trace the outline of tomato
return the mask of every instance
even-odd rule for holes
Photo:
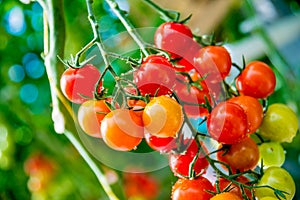
[[[142,117],[143,113],[143,109],[146,105],[146,102],[145,102],[141,100],[130,99],[127,101],[127,105],[130,106],[137,116],[138,115],[140,117]]]
[[[257,164],[259,160],[259,151],[258,146],[254,141],[254,140],[249,137],[248,137],[237,143],[233,144],[229,147],[229,150],[224,153],[224,151],[218,151],[217,156],[219,160],[224,162],[228,164],[233,170],[245,171],[251,169],[253,169]]]
[[[229,73],[230,72],[232,63],[230,54],[229,53],[225,47],[219,46],[206,46],[198,51],[197,55],[195,56],[194,63],[196,69],[200,74],[203,77],[208,76],[206,77],[207,81],[216,83],[217,82],[221,82]]]
[[[201,176],[197,178],[192,180],[186,179],[178,179],[176,183],[173,185],[172,190],[172,200],[195,200],[193,199],[209,200],[213,195],[208,192],[209,191],[214,191],[214,189],[211,183],[208,179],[205,178]]]
[[[141,94],[144,95],[148,94],[151,96],[159,96],[167,94],[172,94],[172,88],[174,84],[176,76],[174,67],[168,60],[168,59],[162,56],[156,55],[151,55],[146,57],[139,68],[134,72],[134,77],[133,81],[137,86]]]
[[[152,135],[159,137],[175,137],[180,129],[183,123],[183,113],[181,105],[173,99],[169,97],[165,96],[160,96],[158,97],[154,97],[146,106],[143,113],[143,120],[146,132],[150,133]]]
[[[81,68],[77,69],[70,68],[66,69],[62,75],[61,76],[60,83],[61,89],[65,97],[72,102],[77,104],[81,104],[89,99],[93,99],[96,85],[100,77],[100,72],[96,67],[91,64],[87,64]],[[101,81],[100,84],[100,88],[102,84],[102,82]]]
[[[268,65],[263,62],[259,61],[254,61],[249,63],[238,77],[237,76],[236,82],[236,86],[240,94],[250,96],[257,98],[265,98],[272,94],[274,91],[276,84],[276,79],[275,75],[273,71]]]
[[[123,180],[123,184],[124,190],[126,197],[126,199],[152,199],[156,199],[159,193],[159,184],[157,180],[152,176],[150,174],[142,173],[124,173]]]
[[[133,110],[123,109],[116,109],[107,114],[103,119],[101,125],[101,131],[102,137],[105,143],[110,147],[115,150],[122,151],[129,151],[136,148],[138,144],[142,141],[143,133],[144,135],[143,123],[141,117],[136,114]]]
[[[207,123],[208,129],[209,134],[210,133],[211,137],[219,142],[226,144],[232,144],[240,142],[241,140],[245,138],[247,134],[247,130],[248,126],[247,117],[243,109],[238,105],[234,103],[230,102],[221,102],[214,108],[208,117]]]
[[[247,132],[250,134],[256,132],[256,131],[259,127],[260,126],[263,119],[263,108],[259,101],[256,98],[248,96],[238,96],[230,99],[227,101],[235,103],[241,106],[247,116],[248,125]]]
[[[292,142],[293,139],[296,135],[299,127],[298,123],[298,119],[297,116],[294,111],[284,104],[277,103],[269,106],[262,123],[259,129],[259,133],[264,137],[272,141],[281,142]]]
[[[110,108],[106,105],[105,100],[89,100],[80,105],[77,116],[78,118],[78,122],[83,131],[89,135],[95,137],[100,138],[101,136],[100,131],[100,127],[102,119],[104,118],[106,114],[110,112]]]
[[[196,155],[198,154],[198,158],[194,164],[193,169],[196,176],[198,176],[204,173],[209,164],[204,154],[202,153],[198,153],[199,149],[199,148],[197,144],[194,139],[188,147],[186,151],[182,154],[175,153],[171,153],[169,156],[169,165],[171,169],[175,176],[181,177],[189,177],[189,172],[190,164],[193,160]]]
[[[170,53],[172,58],[179,58],[183,56],[185,52],[185,51],[189,49],[193,41],[193,36],[192,32],[189,27],[181,23],[173,22],[166,22],[162,24],[157,28],[157,29],[154,36],[154,43],[157,47],[166,51]]]
[[[220,179],[219,177],[219,188],[221,192],[224,192],[225,188],[227,190],[225,191],[230,191],[230,193],[233,193],[241,198],[243,198],[242,195],[242,191],[240,187],[234,183],[226,179],[221,177]],[[236,182],[237,181],[244,184],[248,185],[250,184],[247,184],[250,180],[244,176],[240,176],[236,178]],[[244,190],[246,194],[249,199],[252,199],[252,194],[250,190],[245,188],[244,189]],[[217,192],[217,185],[215,184],[214,186]]]
[[[267,185],[276,189],[279,190],[286,192],[287,193],[284,193],[286,200],[292,200],[295,194],[296,188],[295,183],[292,177],[289,173],[289,172],[282,168],[278,167],[270,167],[265,170],[263,175],[259,181],[257,185],[258,186],[265,186]],[[271,189],[266,187],[255,188],[256,197],[257,196],[259,200],[260,200],[265,197],[272,197],[276,198],[276,195],[274,194],[274,190]]]
[[[148,145],[153,149],[162,153],[170,152],[172,149],[176,148],[176,139],[172,137],[163,137],[163,138],[152,135],[149,133],[145,133],[145,139]]]
[[[218,194],[217,194],[210,199],[211,200],[242,200],[244,199],[232,192],[223,192]]]
[[[200,117],[207,116],[208,112],[207,108],[204,107],[200,104],[205,104],[206,102],[205,97],[212,105],[212,102],[211,98],[209,94],[209,91],[204,81],[199,82],[199,87],[197,87],[186,82],[187,83],[179,82],[181,81],[176,81],[176,83],[174,87],[174,91],[180,100],[183,105],[184,110],[189,117]],[[201,89],[198,88],[201,87]]]
[[[264,166],[268,167],[272,166],[276,166],[278,167],[282,166],[285,160],[285,154],[284,150],[282,146],[279,142],[267,142],[265,143],[261,143],[263,144],[259,145],[260,156],[260,160],[264,160],[263,161]]]
[[[195,69],[194,64],[194,59],[196,54],[200,49],[201,47],[197,42],[193,41],[192,40],[191,45],[184,53],[182,58],[178,60],[177,59],[176,65],[175,67],[176,71],[184,72],[188,72]]]

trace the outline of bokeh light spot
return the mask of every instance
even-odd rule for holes
[[[20,90],[20,97],[23,102],[28,103],[32,103],[37,100],[38,94],[39,96],[38,87],[37,89],[36,85],[32,84],[26,84],[22,86]]]
[[[14,82],[20,82],[24,79],[25,75],[25,73],[23,67],[20,65],[14,65],[10,67],[8,71],[8,75],[10,79]]]
[[[24,18],[24,14],[21,8],[17,6],[16,6],[11,9],[11,10],[7,12],[6,17],[6,22],[5,27],[8,33],[9,33],[12,35],[19,36],[23,34],[26,30],[26,23]]]
[[[36,60],[32,60],[29,62],[25,64],[25,69],[28,76],[34,79],[38,79],[38,78],[42,77],[45,71],[44,67],[43,66],[43,62],[38,59]]]

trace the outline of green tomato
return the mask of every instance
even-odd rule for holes
[[[285,153],[283,148],[280,143],[276,142],[269,142],[259,145],[260,159],[260,160],[264,160],[263,161],[264,166],[268,167],[275,166],[279,167],[282,166],[285,160]]]
[[[269,106],[267,112],[266,112],[262,123],[259,129],[259,133],[264,137],[271,140],[271,141],[284,142],[292,142],[292,141],[296,134],[298,129],[298,120],[296,115],[294,111],[287,106],[283,104],[276,103]]]
[[[287,193],[284,193],[286,200],[292,200],[295,194],[296,188],[295,183],[291,175],[285,169],[278,167],[271,167],[266,169],[262,177],[259,181],[257,185],[258,186],[269,186]],[[264,187],[260,187],[255,189],[256,196],[258,197],[258,200],[262,200],[265,197],[271,197],[276,198],[276,196],[271,188]]]

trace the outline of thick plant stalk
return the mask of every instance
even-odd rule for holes
[[[90,156],[84,148],[79,141],[77,137],[75,137],[73,133],[66,129],[66,121],[70,120],[74,120],[73,112],[69,103],[63,96],[59,89],[59,77],[62,73],[64,69],[61,63],[57,56],[64,57],[65,37],[65,25],[63,7],[63,0],[45,0],[47,1],[38,0],[44,11],[44,62],[47,74],[49,81],[51,96],[52,104],[52,119],[54,124],[54,128],[57,133],[64,134],[69,140],[77,150],[89,166],[96,176],[99,182],[103,188],[107,195],[109,199],[114,200],[118,200],[118,199],[113,192],[103,173]]]

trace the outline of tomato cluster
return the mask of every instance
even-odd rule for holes
[[[135,151],[143,139],[154,150],[168,155],[170,169],[178,179],[172,189],[172,200],[189,199],[252,199],[256,196],[260,199],[285,195],[286,199],[292,199],[295,192],[295,185],[288,172],[281,167],[284,161],[284,151],[280,142],[291,142],[298,129],[298,122],[294,112],[284,104],[278,104],[266,105],[267,99],[275,90],[276,77],[271,67],[262,61],[253,61],[238,68],[241,72],[234,78],[235,84],[227,84],[226,79],[230,74],[233,64],[228,50],[223,46],[211,44],[200,44],[195,38],[189,27],[184,24],[176,22],[167,22],[159,26],[154,36],[154,43],[159,52],[164,51],[164,55],[159,53],[147,55],[138,66],[133,67],[132,79],[126,79],[127,87],[117,83],[118,97],[105,94],[103,87],[103,77],[96,67],[90,64],[77,69],[68,68],[61,78],[61,88],[64,95],[72,102],[80,105],[77,115],[78,122],[82,130],[90,136],[101,138],[111,148],[118,151]],[[193,126],[190,119],[202,119],[202,123],[206,123],[208,133],[202,133],[198,131],[198,127]],[[217,175],[214,180],[210,180],[207,170],[210,166]],[[123,76],[115,76],[116,83],[121,80]],[[186,135],[184,129],[189,129],[192,135]],[[212,150],[212,143],[217,147]],[[257,168],[261,169],[258,173]]]

